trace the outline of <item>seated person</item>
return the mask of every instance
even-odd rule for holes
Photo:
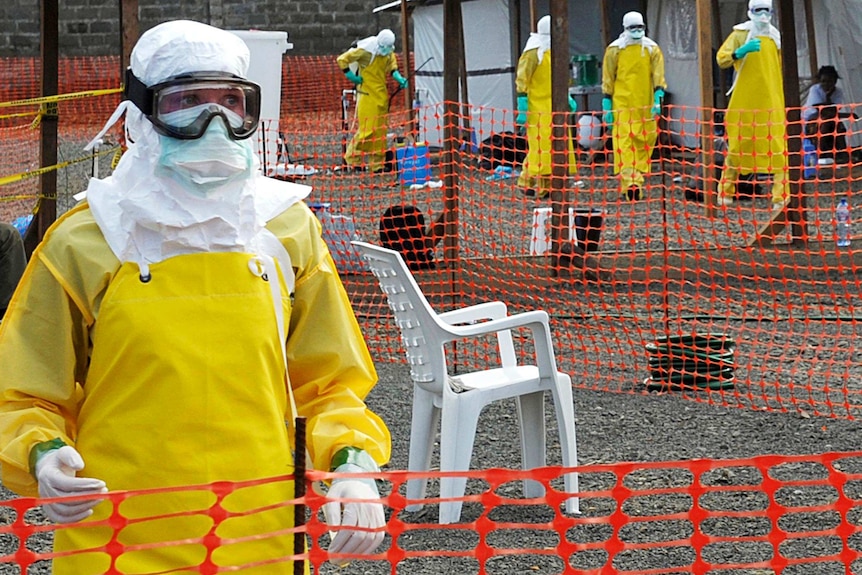
[[[3,316],[26,266],[26,256],[23,241],[19,232],[13,225],[0,221],[0,321]]]
[[[828,65],[821,67],[818,72],[818,83],[813,85],[810,89],[802,111],[802,118],[805,125],[805,136],[815,142],[821,157],[834,158],[837,163],[846,163],[849,155],[845,136],[846,127],[840,118],[846,118],[853,115],[842,105],[846,104],[844,93],[841,88],[837,87],[837,82],[840,78],[834,66]]]

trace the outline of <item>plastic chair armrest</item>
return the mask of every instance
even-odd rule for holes
[[[447,323],[451,325],[467,323],[478,321],[501,319],[506,317],[508,313],[506,303],[499,301],[487,302],[471,306],[448,311],[437,315]]]

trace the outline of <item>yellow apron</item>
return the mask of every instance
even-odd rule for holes
[[[649,173],[651,155],[657,139],[657,123],[651,112],[653,101],[653,86],[651,54],[649,50],[638,44],[628,46],[619,52],[613,96],[613,108],[615,112],[615,119],[612,133],[615,174],[623,173],[625,177],[620,186],[625,190],[631,185],[643,186],[644,174]]]
[[[776,173],[786,169],[785,112],[781,60],[777,46],[771,38],[762,36],[760,52],[749,54],[739,64],[738,77],[729,101],[725,117],[728,147],[727,163],[744,174],[757,173]]]
[[[85,384],[76,445],[86,463],[85,475],[105,480],[111,491],[207,484],[214,481],[242,481],[292,474],[291,445],[285,425],[287,398],[284,364],[270,287],[250,253],[211,253],[178,256],[151,266],[149,282],[141,281],[137,264],[123,263],[107,290],[92,335],[94,351]],[[294,525],[292,505],[280,505],[293,497],[293,483],[287,479],[229,492],[215,509],[216,495],[210,489],[152,494],[130,498],[119,504],[119,512],[128,523],[115,533],[110,528],[79,526],[57,530],[54,551],[96,549],[54,560],[54,574],[102,574],[111,563],[103,547],[115,542],[127,546],[165,542],[154,549],[128,550],[119,556],[115,566],[125,574],[157,572],[196,573],[203,562],[229,566],[287,557],[293,553],[293,534],[282,532]],[[245,574],[292,573],[292,562],[282,561],[238,571]],[[100,504],[90,521],[105,519],[112,511],[110,502]],[[279,276],[285,317],[289,318],[289,298]],[[209,534],[216,541],[168,544],[179,540],[203,538]],[[242,543],[225,540],[255,535],[259,537]],[[221,517],[235,513],[218,524],[213,517]],[[208,559],[207,546],[215,548]]]
[[[366,66],[359,71],[364,81],[357,86],[356,125],[356,132],[346,148],[345,161],[348,165],[358,165],[367,160],[369,170],[375,171],[383,168],[387,143],[387,136],[389,105],[389,98],[387,86],[387,79],[392,67],[389,56],[378,55]]]
[[[547,50],[529,80],[527,92],[528,98],[528,108],[526,128],[528,149],[518,181],[519,187],[535,189],[540,197],[546,195],[551,186],[550,177],[552,173],[552,129],[553,125],[552,104],[551,53]],[[572,138],[568,136],[568,175],[577,174]],[[570,131],[566,126],[566,135]]]

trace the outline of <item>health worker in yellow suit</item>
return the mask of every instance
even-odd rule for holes
[[[602,89],[604,94],[602,102],[603,120],[612,135],[614,159],[614,173],[619,175],[623,200],[636,201],[642,199],[646,173],[650,173],[650,161],[658,135],[657,122],[666,88],[664,60],[662,51],[654,41],[645,35],[645,22],[640,12],[627,12],[623,18],[623,33],[606,48],[603,60]]]
[[[517,110],[516,125],[526,127],[528,149],[517,184],[527,196],[537,195],[541,198],[549,195],[551,187],[552,161],[552,100],[550,16],[546,15],[537,22],[537,32],[531,34],[519,59],[516,76]],[[572,141],[568,137],[568,174],[573,175],[577,173]],[[572,113],[577,111],[576,103],[570,95],[568,104]]]
[[[346,477],[333,483],[328,496],[368,501],[330,506],[329,521],[349,528],[337,533],[329,551],[370,553],[382,542],[385,516],[372,480],[349,479],[349,471],[374,471],[390,457],[390,434],[381,420],[363,401],[376,382],[376,371],[315,217],[302,201],[311,188],[262,177],[253,142],[259,124],[260,86],[246,79],[250,55],[246,44],[234,34],[193,21],[171,21],[150,29],[137,41],[125,79],[125,98],[97,139],[124,113],[129,146],[111,177],[90,180],[86,200],[54,223],[32,256],[0,328],[0,457],[3,485],[21,495],[47,497],[92,495],[85,501],[47,503],[42,509],[53,522],[70,524],[54,533],[54,575],[102,574],[111,568],[124,573],[199,573],[225,569],[246,574],[293,572],[293,524],[293,422],[298,414],[307,418],[307,446],[296,446],[299,458],[308,455],[315,468],[345,472]],[[115,503],[104,500],[107,490],[150,490]]]
[[[387,80],[390,75],[396,80],[402,89],[407,87],[408,83],[398,70],[397,58],[394,53],[395,35],[390,29],[383,29],[378,34],[359,41],[357,45],[337,57],[337,64],[355,87],[357,95],[356,111],[357,131],[347,146],[344,158],[346,164],[355,169],[367,169],[373,172],[383,171],[387,141],[387,123],[389,111],[389,95],[387,87]]]
[[[717,52],[716,59],[721,68],[735,67],[735,76],[725,117],[728,151],[719,185],[717,203],[721,206],[733,205],[737,181],[740,175],[771,173],[773,178],[772,189],[773,211],[780,211],[787,205],[789,198],[786,152],[785,110],[781,58],[781,39],[779,31],[771,25],[772,0],[749,0],[749,21],[736,25]]]

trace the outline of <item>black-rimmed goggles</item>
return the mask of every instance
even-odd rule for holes
[[[245,139],[254,134],[259,124],[261,94],[259,85],[255,83],[228,73],[206,72],[183,74],[152,86],[147,86],[132,73],[131,69],[127,69],[123,96],[137,106],[150,121],[159,134],[179,139],[196,139],[201,137],[214,117],[221,117],[231,138],[235,140]]]

